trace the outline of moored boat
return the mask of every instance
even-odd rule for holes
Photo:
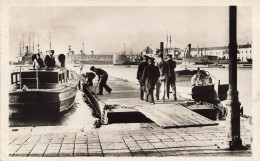
[[[9,105],[10,113],[29,112],[51,112],[58,113],[69,109],[74,103],[75,98],[77,90],[78,81],[78,77],[76,73],[63,67],[61,68],[42,68],[36,69],[28,68],[28,66],[21,67],[11,73],[11,86],[9,90]]]

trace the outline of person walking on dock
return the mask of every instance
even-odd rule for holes
[[[144,86],[145,86],[142,82],[142,75],[145,67],[148,66],[148,58],[150,58],[146,55],[142,55],[144,56],[140,59],[144,61],[140,63],[138,67],[137,74],[137,80],[139,81],[140,87],[140,99],[143,100],[144,94]]]
[[[103,86],[109,94],[110,93],[112,92],[112,89],[106,84],[108,79],[108,75],[107,72],[100,68],[96,68],[93,66],[89,69],[97,74],[95,75],[98,75],[99,87],[99,91],[98,95],[103,95]]]
[[[55,66],[55,62],[56,64],[55,59],[54,55],[53,57],[54,53],[54,50],[51,50],[48,55],[46,55],[44,62],[47,67],[50,68],[54,68]]]
[[[164,102],[166,93],[167,91],[167,81],[169,73],[169,66],[167,62],[163,60],[163,55],[162,51],[159,55],[159,59],[160,57],[158,64],[159,69],[160,73],[160,77],[157,83],[156,84],[156,98],[158,101],[162,92],[162,102]],[[159,90],[163,89],[162,90],[162,91]]]
[[[141,80],[142,80],[142,84],[145,84],[146,99],[147,103],[150,96],[150,102],[151,104],[155,104],[154,101],[153,91],[154,91],[156,83],[158,80],[158,79],[160,76],[159,68],[158,67],[154,65],[154,58],[149,58],[148,62],[149,64],[149,65],[145,67]]]
[[[170,85],[172,89],[172,93],[175,101],[176,99],[177,101],[176,92],[176,77],[175,73],[176,63],[173,59],[172,61],[172,55],[170,54],[167,55],[168,59],[167,62],[169,66],[169,75],[167,81],[167,96],[169,100],[170,87]]]

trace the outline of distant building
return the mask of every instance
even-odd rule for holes
[[[222,59],[229,59],[229,57],[228,46],[224,46],[222,47],[216,47],[198,48],[191,48],[190,54],[192,57],[207,56],[217,56],[217,58]],[[238,45],[238,50],[237,57],[238,61],[243,62],[247,62],[251,59],[252,61],[252,45],[248,43],[249,44],[242,45]]]
[[[70,51],[67,53],[66,62],[69,63],[76,63],[80,61],[84,63],[97,63],[101,62],[99,63],[109,64],[111,63],[112,65],[113,59],[113,55],[97,55],[91,54],[93,55],[87,55],[81,50],[82,51],[78,54],[74,54],[74,51]]]

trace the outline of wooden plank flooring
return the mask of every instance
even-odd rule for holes
[[[134,108],[141,112],[145,115],[145,116],[154,121],[155,123],[164,128],[177,127],[181,127],[202,126],[215,125],[219,124],[215,122],[190,110],[178,104],[156,104],[154,105],[143,105],[142,107],[138,106]]]

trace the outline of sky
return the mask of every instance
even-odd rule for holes
[[[82,50],[82,41],[85,45],[84,48],[86,54],[91,54],[91,50],[96,54],[117,53],[124,50],[124,43],[128,53],[131,49],[136,53],[140,53],[145,47],[150,46],[153,48],[159,48],[160,42],[165,42],[166,46],[167,33],[171,35],[173,47],[185,48],[190,43],[192,47],[204,47],[227,46],[229,41],[228,34],[229,8],[224,6],[218,7],[210,6],[212,7],[181,7],[177,6],[165,7],[109,7],[95,6],[73,7],[14,7],[10,8],[9,17],[9,42],[11,59],[19,55],[20,45],[23,40],[23,33],[25,46],[29,44],[29,31],[31,36],[31,41],[30,46],[32,46],[33,39],[32,35],[34,35],[35,52],[37,51],[38,37],[41,51],[46,52],[49,48],[50,36],[51,34],[52,49],[59,54],[68,52],[68,46],[71,45],[71,49],[77,54]],[[237,40],[238,44],[244,44],[252,41],[252,12],[251,7],[238,7],[237,12]]]

